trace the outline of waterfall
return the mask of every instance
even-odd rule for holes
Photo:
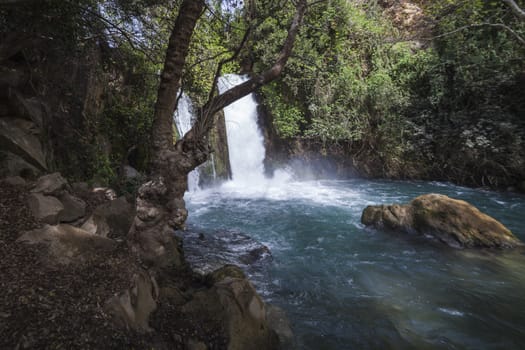
[[[191,128],[194,121],[193,113],[193,109],[191,99],[186,94],[182,93],[182,95],[179,100],[177,107],[174,114],[174,120],[180,137],[184,136]],[[195,169],[188,174],[188,190],[191,192],[195,191],[199,189],[199,173],[198,169]]]
[[[216,170],[214,154],[212,153],[211,152],[210,159],[211,163],[212,171],[213,180],[216,181],[217,179],[217,174]]]
[[[263,163],[265,156],[264,139],[257,122],[257,104],[252,93],[224,108],[225,119],[226,123],[227,140],[232,174],[232,180],[234,184],[248,187],[255,186],[265,182],[264,169]],[[233,87],[246,81],[249,77],[232,74],[228,74],[220,78],[218,86],[220,94]]]

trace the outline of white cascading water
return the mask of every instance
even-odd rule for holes
[[[232,185],[239,187],[246,187],[255,186],[265,182],[264,169],[263,163],[265,156],[264,139],[257,123],[257,106],[253,94],[249,94],[224,108],[230,164],[232,173]],[[233,87],[246,81],[249,77],[233,74],[227,74],[219,79],[218,89],[222,93]]]
[[[193,115],[193,109],[191,99],[186,94],[182,93],[182,95],[179,100],[177,107],[174,114],[174,120],[180,137],[184,136],[191,128],[194,120]],[[188,174],[188,191],[193,192],[199,190],[199,177],[200,177],[198,169],[195,169]]]

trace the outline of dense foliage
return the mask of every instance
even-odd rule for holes
[[[53,145],[55,167],[70,178],[87,179],[101,184],[116,183],[123,164],[129,163],[143,171],[147,168],[153,110],[158,82],[158,73],[161,68],[168,32],[177,10],[176,2],[165,0],[124,1],[70,0],[49,0],[45,1],[22,1],[18,4],[0,7],[0,29],[4,39],[12,37],[14,41],[29,39],[26,50],[6,63],[16,67],[28,67],[33,77],[32,91],[22,91],[27,97],[35,94],[44,100],[48,110],[46,121],[47,137]]]
[[[313,1],[282,79],[262,88],[263,102],[273,117],[273,124],[280,138],[317,140],[327,147],[334,144],[347,145],[350,157],[370,165],[365,173],[376,176],[445,179],[473,185],[506,185],[519,183],[525,179],[525,97],[522,92],[525,87],[524,52],[525,21],[516,17],[503,1],[421,0],[387,0],[370,2],[342,0]],[[41,2],[21,1],[19,5],[1,7],[0,26],[3,33],[14,32],[35,33],[49,45],[55,56],[63,56],[87,69],[103,92],[99,97],[100,107],[85,116],[65,120],[64,125],[81,132],[63,133],[62,147],[76,150],[57,164],[64,173],[76,178],[90,178],[102,182],[115,181],[121,165],[130,162],[141,171],[147,169],[153,108],[168,37],[178,10],[179,0],[91,1],[47,0]],[[272,64],[284,38],[294,7],[290,1],[249,0],[243,1],[209,1],[194,33],[182,81],[182,89],[190,94],[196,105],[202,105],[208,99],[219,62],[225,62],[219,74],[233,72],[260,72]],[[49,58],[37,50],[28,55],[27,64],[36,66]],[[237,56],[233,56],[249,28],[251,34]],[[68,103],[82,105],[73,95]]]
[[[381,169],[370,174],[377,176],[451,179],[466,184],[498,186],[517,183],[525,178],[524,128],[525,98],[520,92],[524,86],[524,71],[523,62],[525,47],[516,37],[525,34],[525,23],[514,17],[508,7],[500,1],[435,1],[431,2],[385,1],[378,4],[335,0],[319,3],[310,11],[293,59],[290,63],[282,80],[263,89],[265,103],[273,116],[278,134],[283,138],[296,137],[321,139],[324,143],[351,143],[353,152],[365,149],[361,156],[381,164]],[[283,33],[286,13],[280,13],[278,17],[268,20],[259,28],[252,47],[252,55],[258,67],[271,63],[268,45],[257,45],[261,37],[277,38],[273,42],[278,43]]]

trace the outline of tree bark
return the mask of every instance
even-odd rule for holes
[[[165,168],[166,156],[165,151],[172,149],[173,139],[172,119],[176,106],[176,98],[180,85],[183,69],[194,29],[205,5],[204,0],[184,0],[181,5],[177,19],[169,39],[164,66],[158,91],[157,99],[154,111],[154,119],[152,135],[153,139],[153,167],[152,171],[157,175]]]
[[[161,76],[154,112],[154,120],[152,132],[153,156],[151,167],[152,180],[142,185],[138,192],[136,208],[137,213],[129,234],[129,241],[132,248],[145,263],[158,267],[178,265],[182,264],[182,253],[173,236],[174,229],[183,227],[185,221],[187,217],[183,196],[187,186],[187,176],[189,167],[183,154],[177,154],[174,149],[173,142],[173,114],[176,107],[177,95],[188,50],[195,26],[203,11],[205,4],[205,0],[183,0],[175,24],[170,36],[163,70]]]
[[[510,7],[512,11],[516,16],[522,20],[525,20],[525,10],[524,10],[521,8],[519,6],[514,0],[501,0]]]

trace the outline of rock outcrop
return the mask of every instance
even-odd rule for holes
[[[180,208],[173,213],[163,204],[168,202],[169,191],[162,178],[158,178],[142,185],[138,192],[136,207],[136,215],[129,233],[128,238],[132,243],[134,251],[139,254],[144,262],[153,266],[160,267],[172,266],[179,267],[183,265],[183,253],[178,241],[173,235],[174,227],[181,227],[187,216],[187,212],[182,199],[174,199],[169,205],[175,208]]]
[[[383,228],[393,231],[418,234],[433,238],[452,247],[459,248],[472,248],[476,247],[497,248],[511,248],[523,245],[506,227],[493,218],[483,213],[473,206],[464,201],[450,198],[444,195],[436,194],[428,194],[417,197],[409,203],[404,205],[389,205],[369,206],[363,211],[361,222],[366,225],[382,229]]]
[[[86,204],[83,200],[72,195],[69,191],[69,185],[66,179],[63,178],[60,173],[55,173],[41,176],[37,181],[28,198],[28,204],[34,217],[43,222],[49,224],[56,224],[60,222],[65,223],[70,223],[76,220],[83,218],[86,212]]]
[[[128,203],[125,197],[120,197],[102,204],[97,207],[87,221],[82,226],[82,228],[90,232],[104,237],[117,238],[122,238],[126,236],[132,224],[134,215],[134,209],[132,205]]]
[[[209,134],[209,140],[212,151],[210,159],[200,166],[200,186],[207,186],[230,179],[231,179],[231,170],[229,158],[229,152],[228,147],[224,112],[220,110],[214,117],[215,121],[212,129]]]
[[[41,176],[37,181],[34,188],[30,191],[33,193],[41,193],[45,195],[55,195],[59,193],[66,188],[67,184],[67,180],[62,177],[60,173],[53,173],[47,175]]]
[[[154,278],[144,271],[140,271],[140,273],[136,274],[131,288],[122,292],[109,300],[106,305],[107,310],[115,317],[117,323],[141,332],[150,331],[149,322],[150,315],[157,307],[156,299],[158,296],[158,288]]]
[[[98,236],[73,226],[66,224],[58,225],[46,225],[42,228],[29,231],[23,234],[18,238],[18,242],[29,244],[42,244],[46,249],[46,254],[52,263],[67,264],[74,262],[83,262],[91,260],[92,257],[103,252],[109,252],[113,250],[117,247],[117,243],[109,239]]]
[[[279,339],[281,348],[284,349],[293,349],[296,347],[293,332],[290,326],[290,322],[284,310],[274,305],[266,304],[266,317],[267,321],[270,326],[276,333]]]
[[[228,350],[258,349],[278,349],[280,345],[277,333],[271,328],[267,319],[267,307],[240,269],[233,265],[227,265],[207,276],[212,288],[195,292],[191,301],[182,307],[183,313],[194,315],[212,315],[220,320],[224,326],[228,340]]]
[[[21,124],[23,124],[24,120],[16,118],[0,118],[0,144],[9,151],[19,156],[32,165],[42,170],[47,169],[46,158],[42,150],[42,146],[38,137],[28,132],[29,127],[21,127]]]
[[[60,214],[64,209],[64,207],[60,201],[56,197],[50,196],[46,196],[40,193],[32,193],[28,198],[28,205],[34,217],[39,220],[45,223],[50,224],[54,224],[58,223]]]
[[[128,332],[141,339],[156,338],[163,348],[205,349],[226,348],[232,350],[251,349],[276,349],[293,347],[293,334],[283,311],[264,302],[241,269],[233,265],[227,265],[208,273],[196,274],[185,260],[180,246],[172,247],[175,254],[168,260],[155,261],[168,268],[145,270],[143,264],[123,241],[129,239],[127,235],[135,215],[134,207],[123,197],[111,199],[106,196],[106,190],[87,189],[85,184],[72,186],[58,173],[41,176],[32,186],[21,179],[7,179],[0,182],[6,187],[10,181],[18,185],[13,190],[26,191],[21,199],[33,214],[35,223],[48,222],[42,227],[25,229],[15,239],[19,248],[34,251],[35,260],[41,268],[56,271],[91,271],[102,280],[108,271],[119,276],[115,286],[110,280],[101,281],[94,290],[89,286],[84,287],[86,293],[95,293],[96,311],[102,315],[113,331]],[[238,243],[248,248],[247,253],[237,258],[250,264],[270,254],[267,247],[253,243],[246,237],[232,235]],[[135,225],[150,221],[157,222],[160,213],[148,204],[152,199],[148,192],[142,191],[139,196],[138,213]],[[149,248],[158,247],[159,235],[141,243]],[[74,221],[69,224],[62,223],[65,219]],[[81,307],[93,309],[93,305]]]

